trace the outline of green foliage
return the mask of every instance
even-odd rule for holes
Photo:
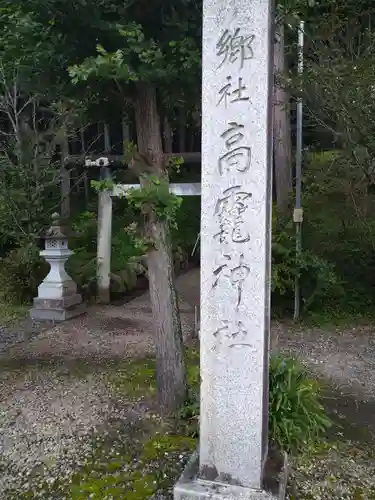
[[[269,431],[270,439],[279,447],[288,452],[298,450],[315,441],[330,427],[331,423],[324,411],[319,399],[320,393],[320,387],[318,382],[308,377],[304,368],[297,360],[277,356],[271,358],[269,376]]]
[[[320,401],[320,386],[318,382],[310,378],[301,363],[294,359],[280,356],[271,356],[269,376],[269,434],[270,440],[283,450],[289,451],[298,451],[307,445],[315,442],[328,428],[331,424]],[[193,437],[197,437],[199,433],[199,394],[200,386],[199,353],[195,351],[188,351],[188,365],[189,395],[185,404],[181,409],[179,415],[184,433]]]
[[[133,289],[136,285],[138,276],[147,275],[146,256],[148,246],[147,242],[139,233],[137,222],[127,223],[136,217],[129,206],[125,209],[126,215],[115,215],[113,220],[112,237],[111,272],[111,291],[115,294],[120,294]],[[97,215],[92,212],[85,211],[80,214],[73,223],[73,228],[80,236],[70,242],[74,253],[67,263],[67,270],[76,282],[85,297],[89,299],[94,297],[96,293],[96,262],[97,240]],[[176,269],[183,267],[187,260],[187,254],[183,249],[186,238],[183,237],[174,241],[173,254]]]
[[[200,62],[200,50],[186,20],[177,18],[181,7],[193,8],[186,2],[181,4],[174,10],[164,7],[162,24],[164,28],[164,32],[150,29],[148,15],[143,15],[136,9],[128,9],[122,12],[123,17],[120,22],[110,21],[107,30],[112,34],[112,45],[118,45],[118,49],[109,51],[100,43],[96,45],[96,54],[88,57],[79,64],[75,64],[69,67],[69,73],[74,83],[87,80],[92,77],[97,78],[112,79],[126,83],[139,81],[153,83],[162,81],[166,84],[172,81],[180,71],[198,71]],[[156,5],[155,16],[158,16],[160,7]]]
[[[168,170],[175,171],[176,173],[180,173],[181,169],[182,164],[183,166],[184,160],[182,157],[174,156],[169,158],[168,157],[167,166]]]
[[[25,240],[38,234],[50,221],[51,211],[54,207],[50,200],[55,195],[58,184],[57,171],[55,165],[43,164],[40,157],[35,159],[34,168],[28,163],[19,161],[5,152],[0,152],[0,255],[6,250],[17,244],[22,244]],[[31,143],[29,147],[35,147]]]
[[[0,259],[0,278],[2,285],[0,291],[0,301],[15,304],[26,304],[31,302],[32,298],[37,295],[37,288],[47,274],[49,266],[39,255],[39,250],[34,243],[25,243],[23,246],[10,251],[4,258]]]
[[[173,435],[166,435],[164,436],[159,436],[152,439],[145,443],[143,450],[142,457],[146,460],[158,460],[162,459],[165,454],[175,451],[192,450],[194,449],[196,443],[195,439],[189,437]]]
[[[308,249],[303,249],[298,260],[296,257],[294,227],[290,225],[282,228],[275,227],[273,231],[272,246],[272,300],[274,313],[284,314],[292,310],[295,277],[299,275],[302,307],[303,314],[308,314],[314,310],[320,309],[327,300],[338,299],[343,294],[342,285],[337,275],[333,264]]]
[[[92,188],[98,193],[102,191],[112,191],[115,184],[113,180],[114,179],[105,179],[98,181],[93,179],[90,183]]]
[[[115,294],[120,294],[133,289],[136,285],[138,276],[147,275],[146,254],[148,246],[146,241],[138,235],[138,222],[128,223],[136,218],[133,212],[128,206],[124,217],[115,214],[113,222],[112,239],[111,272],[111,291]],[[0,300],[17,304],[29,303],[32,298],[36,296],[37,288],[47,273],[48,265],[39,255],[39,249],[33,244],[28,244],[21,240],[18,246],[9,252],[1,261],[0,275],[3,281],[3,286],[0,295]],[[76,282],[85,299],[93,299],[96,294],[96,263],[97,241],[97,217],[94,212],[84,211],[75,218],[72,225],[73,230],[79,233],[79,237],[70,240],[70,246],[74,251],[73,256],[68,260],[66,267],[68,272]],[[184,211],[181,206],[177,211],[176,219],[181,225],[181,231],[174,227],[173,256],[176,269],[180,269],[186,265],[189,249],[193,246],[196,236],[195,227],[199,227],[199,211],[193,206],[192,210],[195,215],[195,223],[190,227],[191,222],[191,210]],[[44,227],[51,222],[47,221]]]
[[[40,121],[45,126],[58,105],[65,103],[70,115],[72,109],[79,109],[74,118],[86,116],[87,121],[110,114],[107,109],[123,110],[133,101],[136,82],[140,81],[158,87],[158,100],[165,109],[182,106],[186,95],[197,95],[195,84],[200,74],[200,47],[201,1],[184,0],[170,4],[161,1],[151,2],[77,0],[74,4],[53,0],[49,1],[33,0],[29,2],[4,0],[0,14],[0,47],[2,80],[15,76],[20,89],[17,98],[24,114],[24,99],[31,97],[37,113],[31,116],[27,113],[25,124],[34,123],[37,114],[42,113]],[[10,190],[8,180],[0,194],[0,211],[5,215],[3,224],[0,216],[0,234],[4,236],[4,252],[20,242],[18,233],[13,240],[13,231],[27,236],[47,226],[48,214],[59,208],[59,178],[58,167],[54,170],[55,177],[38,182],[33,179],[31,174],[39,170],[36,162],[17,162],[13,165],[19,168],[13,177],[9,168],[0,169],[17,181],[17,189]],[[113,233],[112,285],[118,289],[132,288],[138,272],[144,272],[143,259],[144,251],[140,251],[145,242],[116,229]],[[149,179],[138,193],[129,193],[128,214],[134,208],[142,213],[152,205],[156,216],[167,220],[173,225],[181,200],[169,193],[164,181]],[[76,253],[68,263],[68,269],[79,284],[90,295],[95,283],[95,250],[92,239],[84,244],[80,238],[75,244]],[[179,243],[174,245],[174,259],[182,266],[186,260],[186,252]],[[181,159],[177,158],[169,161],[168,168],[179,171]],[[14,217],[12,213],[14,200],[26,201]],[[111,189],[111,184],[93,181],[94,189]],[[52,141],[48,164],[55,153],[57,141]]]
[[[112,235],[111,278],[111,287],[112,291],[121,293],[127,290],[131,290],[136,285],[137,277],[145,273],[146,269],[144,263],[144,253],[146,249],[142,242],[133,236],[131,231],[127,231],[117,219],[117,224],[114,224]],[[79,238],[74,242],[74,254],[69,260],[67,264],[67,269],[80,287],[86,298],[92,297],[96,291],[96,255],[97,223],[96,214],[91,212],[83,212],[77,219],[72,227],[80,234]]]
[[[339,311],[354,315],[368,315],[374,298],[374,282],[372,270],[375,264],[375,198],[368,177],[363,175],[363,170],[358,168],[357,161],[351,153],[342,150],[329,152],[307,154],[304,170],[304,201],[303,246],[312,254],[334,266],[337,285],[326,297],[324,301],[320,301],[321,313],[337,316]],[[366,166],[368,157],[364,156],[361,161]]]
[[[124,148],[124,159],[125,163],[129,164],[137,153],[138,153],[138,149],[136,144],[133,141],[125,140],[123,144]]]
[[[184,158],[183,160],[182,156],[173,156],[170,158],[168,158],[167,164],[167,168],[171,170],[174,170],[178,175],[181,171],[181,167],[184,163]]]
[[[300,275],[303,314],[318,323],[337,322],[341,319],[372,318],[372,305],[374,298],[374,279],[372,270],[375,265],[375,201],[372,176],[367,175],[370,159],[364,148],[358,148],[354,151],[340,150],[305,153],[303,184],[303,196],[304,218],[302,229],[302,253],[298,263],[295,258],[295,240],[293,223],[274,225],[272,247],[272,299],[274,312],[283,315],[291,311],[293,302],[293,284],[296,274]]]
[[[176,213],[175,219],[176,223],[174,228],[172,228],[172,240],[174,245],[183,249],[183,250],[191,260],[191,254],[200,231],[200,220],[201,202],[200,197],[185,196],[187,197],[182,197],[182,202]],[[199,262],[199,244],[194,256],[194,261]]]
[[[199,422],[200,400],[199,396],[201,379],[200,378],[199,350],[192,349],[187,351],[187,368],[188,390],[188,395],[184,404],[180,409],[178,415],[181,421],[180,426],[184,434],[195,438],[199,436]]]
[[[375,150],[374,133],[374,99],[373,76],[375,61],[374,31],[361,24],[360,19],[342,17],[337,13],[322,19],[314,25],[308,26],[308,35],[315,39],[305,61],[304,80],[304,95],[311,119],[331,133],[339,147],[346,150],[355,152],[358,147],[364,148],[372,158]],[[318,105],[324,101],[324,106]],[[361,16],[360,12],[356,15]]]
[[[147,175],[142,178],[143,182],[140,189],[131,189],[126,193],[126,197],[131,207],[143,214],[154,213],[158,219],[167,221],[173,227],[175,224],[176,213],[182,202],[182,198],[175,195],[169,191],[169,184],[167,180],[161,179],[154,175]]]

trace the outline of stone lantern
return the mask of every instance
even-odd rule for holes
[[[45,249],[39,253],[50,265],[50,269],[49,273],[38,288],[38,295],[33,302],[33,307],[30,312],[31,318],[36,321],[63,321],[84,313],[85,309],[81,295],[77,293],[77,285],[67,273],[65,269],[65,264],[68,259],[73,253],[68,247],[68,238],[60,224],[60,216],[56,212],[52,217],[52,226],[44,233],[45,245]]]

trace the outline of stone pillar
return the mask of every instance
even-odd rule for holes
[[[272,29],[273,13],[270,0],[204,0],[203,19],[202,158],[201,273],[201,315],[200,320],[201,380],[200,436],[199,459],[194,467],[194,457],[175,489],[175,500],[242,498],[243,499],[274,498],[264,490],[264,474],[268,453],[268,372],[270,305],[270,260],[272,184],[271,173],[272,133],[271,113],[272,55]]]
[[[33,320],[40,321],[63,321],[81,314],[85,311],[85,307],[82,301],[82,297],[77,292],[77,288],[76,284],[68,274],[65,269],[65,264],[68,259],[73,253],[68,247],[68,238],[60,225],[59,214],[53,214],[52,219],[52,226],[45,232],[45,249],[39,253],[50,265],[50,269],[49,273],[38,288],[38,297],[34,298],[33,307],[30,311],[30,315]]]

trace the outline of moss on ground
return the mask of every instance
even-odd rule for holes
[[[156,393],[155,366],[155,360],[152,358],[146,358],[135,360],[126,360],[114,362],[108,373],[108,381],[109,387],[113,390],[115,395],[125,395],[128,397],[136,399],[140,397],[145,398],[153,397]],[[187,373],[188,384],[191,389],[196,390],[199,384],[199,350],[190,348],[186,351]]]
[[[19,305],[15,305],[7,303],[0,301],[0,322],[1,326],[10,326],[14,323],[26,317],[28,310],[30,306]]]
[[[96,437],[90,456],[80,457],[78,461],[81,465],[76,464],[74,474],[69,478],[64,480],[58,479],[51,482],[48,468],[30,478],[30,485],[27,491],[16,490],[7,492],[7,500],[21,500],[41,498],[78,500],[93,499],[98,500],[113,499],[142,500],[149,499],[159,491],[168,492],[172,487],[181,472],[186,461],[196,446],[196,439],[173,434],[167,425],[155,418],[151,425],[140,424],[139,428],[134,428],[123,431],[109,433],[106,438]]]
[[[155,371],[155,361],[152,359],[143,359],[141,360],[125,360],[114,364],[114,365],[108,373],[107,377],[109,388],[114,394],[114,396],[125,396],[130,399],[147,398],[151,398],[156,394]]]
[[[56,500],[102,500],[111,499],[142,500],[155,498],[159,492],[169,499],[172,487],[197,443],[198,425],[197,415],[198,411],[199,355],[196,350],[189,350],[187,354],[189,389],[189,399],[180,413],[180,421],[172,423],[162,420],[153,410],[156,392],[155,379],[155,361],[151,359],[117,361],[105,366],[91,365],[67,369],[67,375],[73,377],[84,377],[88,373],[99,370],[115,401],[126,401],[131,410],[140,406],[144,407],[138,419],[110,422],[105,429],[99,430],[92,438],[90,452],[78,457],[75,463],[70,465],[72,472],[59,474],[55,464],[46,464],[44,468],[34,471],[27,480],[29,487],[7,492],[5,499],[10,500],[33,500],[38,498]],[[300,455],[291,458],[292,469],[289,500],[375,500],[375,446],[369,434],[360,433],[360,428],[350,429],[342,424],[320,444],[306,448]],[[355,435],[359,440],[362,434],[364,438],[361,443],[351,439]]]
[[[187,436],[171,435],[166,435],[164,436],[158,436],[150,438],[147,442],[145,442],[141,456],[142,460],[149,461],[155,461],[162,460],[168,453],[175,452],[192,450],[196,443],[195,439]]]
[[[6,491],[6,500],[33,500],[39,498],[55,500],[59,499],[80,500],[90,499],[99,500],[111,499],[142,500],[149,499],[161,491],[168,494],[197,443],[191,425],[185,425],[181,422],[173,422],[163,421],[156,413],[149,409],[154,406],[155,386],[155,361],[151,359],[125,360],[111,364],[102,373],[115,400],[125,400],[134,405],[144,405],[140,418],[127,421],[109,422],[107,428],[92,436],[90,452],[77,458],[76,462],[69,465],[73,470],[72,474],[58,473],[54,463],[51,470],[47,464],[32,473],[26,482],[27,488]],[[188,378],[191,384],[191,393],[199,378],[198,355],[197,351],[189,351],[187,355],[188,367]],[[79,376],[85,376],[86,370],[69,372],[69,377],[74,373]]]

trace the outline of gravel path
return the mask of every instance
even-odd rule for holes
[[[346,394],[351,395],[360,400],[375,401],[375,328],[371,326],[326,331],[318,328],[297,328],[291,324],[273,324],[273,349],[289,353],[302,359],[313,371],[323,378],[331,382],[334,387]]]
[[[15,344],[28,341],[34,338],[42,332],[48,328],[48,326],[39,324],[38,322],[33,322],[29,317],[14,325],[8,326],[0,326],[0,354],[7,350],[10,347]]]
[[[75,380],[59,376],[59,371],[54,369],[42,369],[38,367],[27,371],[23,377],[23,388],[20,383],[14,385],[12,393],[2,400],[0,418],[0,448],[2,455],[2,465],[5,471],[0,481],[0,491],[4,491],[6,487],[21,486],[27,490],[29,474],[37,468],[48,466],[54,471],[49,474],[50,479],[67,476],[72,472],[72,468],[78,452],[90,451],[90,443],[88,438],[94,430],[104,425],[109,415],[113,416],[113,404],[104,385],[97,376],[90,376],[83,380]],[[119,414],[118,418],[124,418],[124,414]]]
[[[130,417],[140,420],[145,419],[148,410],[142,404],[137,406],[123,398],[114,398],[108,391],[108,367],[117,360],[141,357],[154,353],[152,334],[153,324],[148,293],[122,306],[92,307],[87,315],[42,331],[36,324],[12,333],[0,330],[0,441],[0,499],[8,499],[3,488],[16,485],[27,490],[30,476],[40,469],[48,469],[50,481],[71,475],[82,454],[89,452],[91,436],[108,428],[114,419],[126,428]],[[272,346],[275,351],[279,350],[298,356],[321,377],[331,381],[335,387],[355,400],[354,406],[364,403],[375,404],[375,336],[371,327],[331,331],[297,328],[293,325],[274,323],[272,330]],[[188,340],[194,333],[194,305],[199,306],[199,271],[195,270],[180,277],[177,282],[180,297],[184,337]],[[375,432],[375,422],[369,424]]]
[[[350,394],[358,399],[371,401],[375,400],[375,326],[359,326],[348,328],[339,328],[327,330],[296,325],[291,322],[273,322],[271,333],[271,343],[273,351],[280,351],[293,356],[297,356],[305,362],[307,366],[324,379],[330,381],[335,387],[344,392]],[[199,308],[200,303],[199,270],[195,268],[177,281],[177,286],[180,293],[190,304]]]
[[[92,307],[85,316],[42,330],[35,328],[11,336],[9,332],[2,336],[3,350],[0,359],[0,498],[7,498],[5,487],[16,487],[27,490],[30,477],[47,468],[50,482],[71,475],[78,459],[92,448],[91,436],[104,433],[110,422],[122,423],[125,428],[130,414],[137,412],[137,420],[142,420],[148,411],[140,404],[135,411],[133,403],[118,395],[114,398],[108,389],[108,376],[113,370],[113,364],[121,360],[147,356],[154,353],[152,334],[153,324],[148,293],[121,307]],[[194,331],[194,310],[181,297],[180,304],[184,337],[189,339]]]

